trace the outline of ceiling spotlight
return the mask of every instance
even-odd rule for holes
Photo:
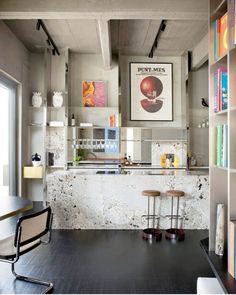
[[[49,46],[51,45],[51,43],[49,39],[46,40],[46,41]]]
[[[155,50],[158,46],[158,43],[162,33],[163,33],[166,27],[166,20],[162,20],[159,27],[158,31],[153,43],[148,56],[150,58],[154,57],[153,56],[153,54]]]
[[[164,22],[163,22],[161,28],[161,30],[163,33],[166,27],[166,23]]]
[[[40,30],[40,26],[41,26],[40,20],[38,20],[36,24],[36,30]]]
[[[41,27],[42,29],[46,35],[46,41],[48,45],[52,47],[52,54],[55,55],[60,55],[60,53],[56,45],[47,29],[44,23],[41,19],[38,19],[36,26],[36,29],[39,30],[40,30]]]
[[[149,58],[153,58],[153,51],[150,51],[149,55],[148,56]]]
[[[154,42],[154,47],[157,48],[158,42],[156,38]]]

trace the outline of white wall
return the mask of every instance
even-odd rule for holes
[[[22,104],[18,101],[20,109],[22,112],[22,125],[21,129],[22,133],[22,142],[25,143],[27,142],[27,122],[29,95],[29,52],[4,23],[3,21],[0,21],[0,70],[6,73],[22,84],[21,88],[19,84],[19,89],[21,89],[21,93],[20,97],[22,100]],[[20,161],[18,171],[21,172],[21,167],[27,160],[27,146],[26,144],[22,146]],[[24,186],[23,188],[22,195],[25,195]],[[20,125],[18,123],[18,128]]]
[[[209,110],[208,108],[204,108],[201,103],[201,98],[208,98],[208,65],[206,62],[203,66],[196,71],[189,73],[189,113],[190,135],[190,152],[197,158],[198,162],[200,161],[204,165],[208,166],[209,159],[209,128],[199,128],[197,127],[199,123],[208,118],[208,114]]]
[[[155,57],[151,59],[147,57],[120,56],[120,62],[121,88],[121,101],[122,123],[123,126],[136,127],[173,127],[186,127],[186,103],[185,78],[185,66],[184,57]],[[168,62],[173,63],[173,122],[157,122],[151,121],[147,122],[143,121],[130,121],[130,98],[129,63],[132,62]]]

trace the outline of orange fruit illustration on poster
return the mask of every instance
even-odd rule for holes
[[[163,90],[163,85],[160,79],[154,76],[150,76],[143,78],[140,84],[140,89],[142,93],[146,98],[141,100],[141,105],[144,110],[150,113],[154,113],[158,111],[162,108],[163,102],[163,101],[158,99]]]

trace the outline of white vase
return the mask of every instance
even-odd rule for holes
[[[41,166],[41,161],[32,161],[32,163],[33,167],[37,167]]]
[[[217,208],[216,223],[216,229],[215,248],[215,254],[222,256],[224,253],[225,232],[225,205],[223,204],[217,204]]]
[[[52,92],[54,93],[52,99],[52,101],[53,107],[61,107],[63,104],[63,99],[62,92]]]
[[[32,101],[32,106],[35,107],[41,107],[43,99],[42,98],[41,92],[33,92]]]

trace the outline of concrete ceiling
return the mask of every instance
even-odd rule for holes
[[[62,48],[69,47],[72,51],[80,53],[101,53],[103,38],[98,20],[88,19],[50,20],[46,19],[44,22],[58,48]],[[118,54],[140,56],[147,56],[151,48],[160,25],[161,20],[141,20],[143,19],[127,20],[110,20],[110,38],[112,53]],[[187,50],[192,50],[193,48],[207,32],[207,20],[188,20],[168,20],[166,28],[162,34],[157,49],[153,55],[170,56],[177,56],[181,55]],[[42,30],[36,32],[36,20],[4,20],[8,26],[30,51],[37,51],[39,47],[44,47],[46,43],[45,35]]]
[[[159,20],[118,20],[120,21],[113,20],[111,28],[112,48],[113,52],[128,55],[147,56],[151,48],[159,28],[161,21]],[[178,56],[183,54],[187,50],[192,50],[195,45],[207,34],[207,21],[173,20],[168,20],[166,23],[166,29],[161,35],[161,37],[158,43],[158,48],[155,50],[154,55],[165,56]]]
[[[208,0],[122,0],[43,0],[0,0],[0,19],[82,19],[98,19],[102,20],[123,19],[167,19],[182,20],[207,20],[208,16]]]
[[[96,20],[45,20],[44,22],[50,34],[58,48],[64,48],[68,47],[72,50],[76,52],[85,53],[100,53],[100,42],[97,29],[97,24]],[[37,50],[38,47],[43,47],[47,45],[46,40],[46,35],[41,29],[37,32],[36,27],[37,20],[6,20],[5,22],[12,31],[23,43],[29,50],[33,52]]]

